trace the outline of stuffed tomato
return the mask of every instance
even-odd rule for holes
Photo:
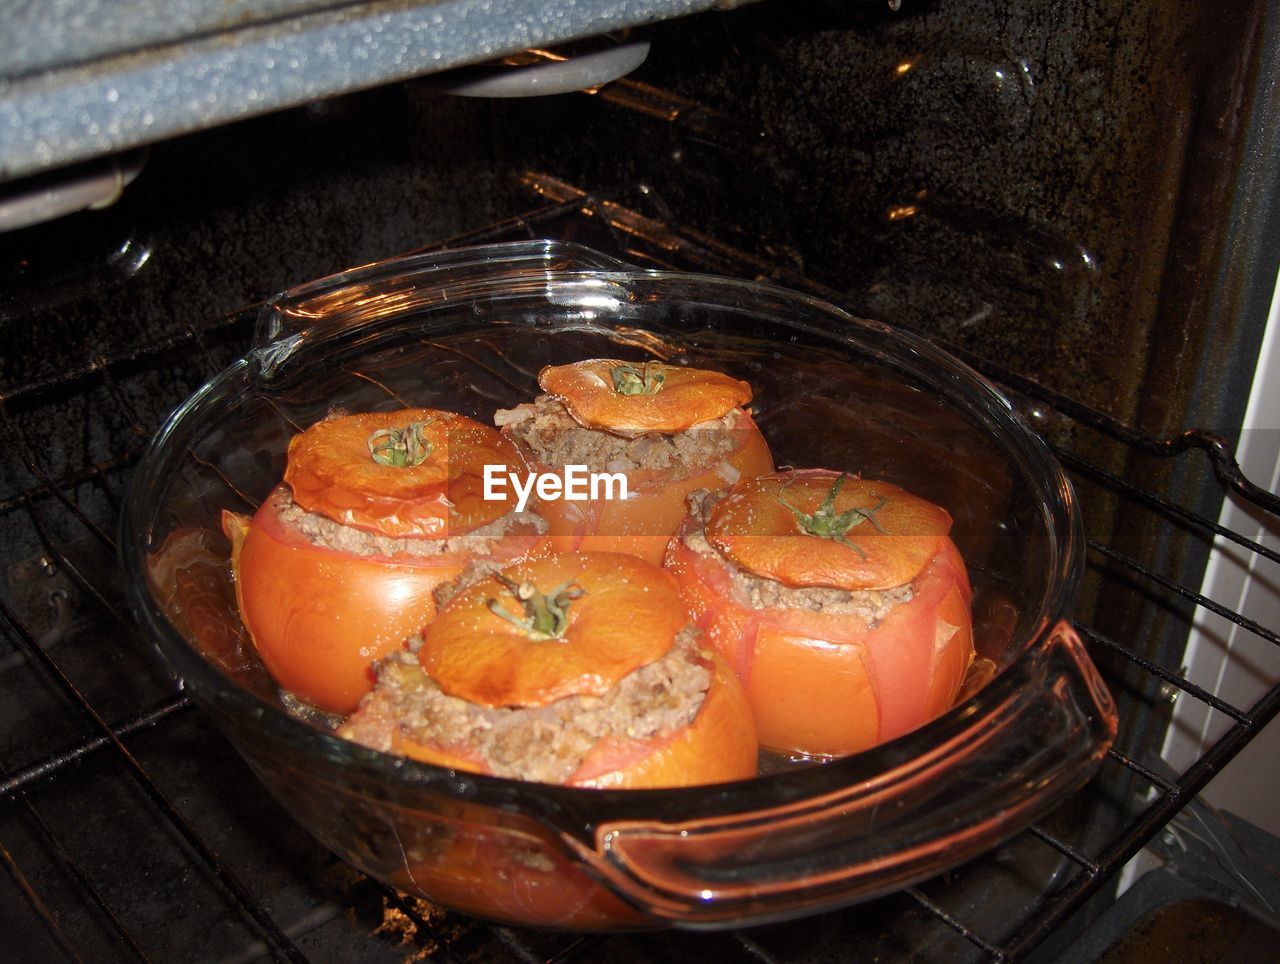
[[[538,383],[545,393],[533,402],[496,414],[502,433],[516,442],[539,473],[563,473],[568,466],[580,466],[594,479],[607,476],[611,481],[590,488],[584,500],[564,499],[543,503],[561,549],[628,552],[660,565],[667,543],[684,518],[686,497],[696,489],[723,490],[739,479],[773,471],[769,448],[745,407],[753,396],[749,385],[722,373],[652,362],[595,359],[541,370]],[[618,477],[625,477],[626,497],[622,497]]]
[[[663,570],[626,553],[565,553],[520,563],[462,586],[428,627],[417,653],[397,652],[378,662],[378,683],[340,730],[342,735],[375,748],[458,769],[532,781],[594,787],[660,787],[723,782],[752,776],[756,773],[757,745],[751,714],[737,679],[719,657],[701,650],[673,578]]]
[[[311,705],[332,713],[349,713],[374,684],[372,664],[420,632],[436,613],[435,591],[475,562],[497,568],[533,554],[550,552],[547,522],[534,511],[515,512],[510,499],[485,500],[482,480],[487,464],[522,472],[525,466],[516,448],[492,429],[453,413],[426,409],[344,415],[323,420],[291,440],[284,483],[271,493],[252,518],[225,512],[224,529],[232,542],[232,563],[240,616],[266,667],[280,686]]]
[[[690,514],[668,550],[667,567],[677,577],[685,603],[709,642],[734,668],[748,695],[763,746],[786,753],[826,756],[854,753],[906,733],[945,712],[954,701],[973,657],[969,583],[964,562],[948,535],[952,519],[943,509],[887,483],[864,480],[825,470],[798,470],[741,481],[724,496],[701,493],[690,499]]]
[[[588,930],[644,926],[646,922],[641,912],[608,890],[583,864],[546,839],[546,832],[529,832],[509,826],[459,824],[436,817],[433,821],[436,831],[428,846],[406,846],[404,866],[389,873],[389,881],[400,890],[425,894],[431,901],[459,912],[537,927]]]

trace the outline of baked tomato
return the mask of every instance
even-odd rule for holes
[[[486,463],[520,471],[524,465],[513,445],[494,430],[451,413],[411,408],[397,412],[348,415],[324,420],[291,441],[285,485],[274,490],[252,518],[224,512],[224,530],[233,543],[232,561],[240,616],[268,670],[280,685],[323,711],[348,714],[373,684],[372,662],[401,646],[436,614],[435,590],[480,558],[502,565],[551,548],[545,522],[530,514],[514,514],[509,500],[483,501],[482,478]]]
[[[754,725],[738,680],[716,655],[700,651],[674,579],[665,571],[625,553],[568,553],[520,563],[461,589],[428,627],[417,661],[397,653],[378,663],[378,685],[339,732],[358,742],[450,768],[517,778],[595,787],[658,787],[723,782],[755,775],[757,752]]]
[[[643,915],[612,893],[580,864],[563,853],[539,828],[520,829],[492,824],[458,824],[436,820],[445,827],[446,841],[420,855],[408,847],[404,868],[390,874],[391,883],[401,890],[420,895],[442,906],[469,914],[533,926],[588,930],[642,925]]]
[[[484,482],[486,465],[509,471],[523,467],[518,450],[487,426],[451,412],[427,409],[403,409],[398,411],[351,414],[323,419],[290,441],[284,481],[300,508],[354,528],[391,537],[441,537],[464,534],[501,517],[514,507],[510,492],[486,500]]]
[[[753,394],[748,383],[714,371],[667,365],[659,361],[631,362],[614,359],[593,359],[561,366],[548,366],[539,373],[539,384],[543,391],[561,400],[578,424],[629,437],[656,432],[671,434],[719,417],[750,402]]]
[[[857,752],[906,733],[946,711],[953,703],[973,656],[969,583],[962,557],[947,535],[951,520],[944,510],[889,484],[858,479],[825,470],[800,470],[743,481],[722,498],[699,499],[668,550],[667,563],[697,624],[742,680],[764,746],[789,753],[830,756]]]
[[[649,362],[597,359],[542,369],[538,382],[546,394],[533,403],[498,413],[503,433],[519,442],[532,468],[541,473],[561,474],[569,464],[583,466],[591,473],[626,477],[626,498],[620,497],[621,486],[593,488],[586,499],[545,501],[541,509],[552,523],[559,550],[627,552],[661,565],[666,545],[684,518],[686,496],[700,489],[720,491],[742,478],[773,471],[773,461],[766,443],[745,407],[753,397],[749,385],[722,373]]]

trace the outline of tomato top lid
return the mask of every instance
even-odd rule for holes
[[[450,695],[488,707],[538,707],[569,696],[603,696],[628,674],[664,656],[672,648],[676,635],[690,623],[672,575],[632,555],[613,553],[563,553],[517,564],[461,589],[428,626],[419,657],[424,670]]]
[[[561,400],[572,417],[585,427],[602,429],[623,436],[638,436],[649,432],[677,433],[703,422],[716,419],[750,402],[753,394],[748,383],[714,371],[670,365],[657,361],[636,362],[613,359],[592,359],[561,366],[548,366],[539,373],[539,386],[547,393]]]
[[[941,549],[953,522],[947,511],[892,484],[822,469],[812,469],[770,474],[739,482],[713,507],[706,525],[706,537],[712,546],[746,570],[793,587],[827,587],[852,591],[889,589],[911,582]]]
[[[485,465],[498,465],[505,479],[507,471],[526,471],[516,446],[491,428],[452,412],[408,407],[397,411],[334,415],[321,420],[290,440],[285,478],[299,507],[352,527],[392,537],[442,537],[463,534],[502,516],[515,506],[507,486],[500,488],[505,497],[489,500],[483,499]]]

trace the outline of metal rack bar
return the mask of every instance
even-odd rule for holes
[[[236,902],[257,925],[275,950],[291,960],[305,961],[305,957],[279,928],[217,854],[213,852],[151,778],[139,762],[111,729],[80,690],[38,643],[4,600],[0,597],[0,620],[51,680],[67,695],[80,713],[115,750],[126,770],[155,806],[205,864]]]
[[[132,403],[125,397],[111,371],[109,367],[98,363],[97,367],[103,383],[119,408],[129,420],[131,429],[135,436],[143,440],[149,440],[151,434],[143,427],[141,418]]]
[[[1229,442],[1221,436],[1201,429],[1190,429],[1170,437],[1159,437],[1143,431],[1021,375],[993,360],[976,357],[971,353],[950,344],[943,346],[990,377],[1022,394],[1045,402],[1059,414],[1064,415],[1121,443],[1130,449],[1161,458],[1174,457],[1195,449],[1206,452],[1220,481],[1248,501],[1275,515],[1280,515],[1280,496],[1269,492],[1253,483],[1242,472]]]
[[[1145,578],[1214,613],[1233,622],[1263,639],[1274,644],[1280,644],[1280,635],[1250,619],[1237,613],[1196,591],[1184,586],[1119,552],[1093,540],[1088,540],[1088,548],[1108,558],[1141,575]]]
[[[34,509],[29,507],[28,516],[49,558],[71,577],[74,582],[97,602],[105,612],[111,614],[115,621],[122,626],[129,625],[128,618],[125,613],[96,586],[66,554],[59,549],[43,524]],[[115,546],[108,543],[113,552]]]
[[[48,755],[0,780],[0,798],[6,798],[14,795],[30,784],[59,772],[65,767],[110,744],[109,739],[101,734],[83,739],[64,749]],[[175,713],[193,707],[190,698],[178,696],[165,701],[110,728],[119,740],[162,723]]]
[[[1120,654],[1143,669],[1159,677],[1204,703],[1242,723],[1247,724],[1251,722],[1245,713],[1176,673],[1169,671],[1152,660],[1125,647],[1105,635],[1087,627],[1077,626],[1079,632],[1091,642],[1105,647]]]
[[[1231,541],[1245,549],[1273,562],[1280,563],[1280,552],[1272,549],[1228,528],[1213,520],[1160,497],[1080,458],[1059,446],[1049,444],[1055,455],[1066,467],[1079,474],[1084,475],[1122,495],[1138,502],[1151,510],[1169,515]]]
[[[1120,869],[1208,783],[1210,779],[1238,753],[1260,729],[1280,712],[1280,685],[1270,691],[1249,710],[1252,725],[1236,724],[1192,765],[1174,785],[1170,785],[1117,836],[1099,859],[1100,872],[1097,876],[1078,875],[1048,901],[1004,946],[1004,953],[1011,959],[1024,958],[1071,914],[1102,887],[1112,873]]]
[[[746,953],[763,964],[772,964],[778,959],[773,955],[769,954],[757,941],[740,931],[736,931],[733,936]]]
[[[140,458],[145,447],[141,445],[127,449],[108,459],[53,480],[23,490],[0,501],[0,516],[54,497],[54,492],[69,489],[130,467]]]
[[[1170,782],[1163,777],[1117,749],[1114,746],[1107,751],[1108,758],[1116,761],[1139,775],[1153,785],[1166,792],[1176,792],[1179,786]]]
[[[10,449],[19,453],[27,469],[56,500],[83,525],[86,530],[113,552],[116,548],[114,539],[84,513],[82,509],[70,498],[53,484],[40,467],[30,446],[15,423],[11,419],[5,406],[0,402],[0,421],[4,423],[5,434],[11,442]]]
[[[598,935],[586,935],[575,938],[552,956],[546,959],[545,964],[565,964],[599,945],[603,939]]]
[[[83,960],[63,930],[55,915],[47,906],[18,866],[11,853],[4,845],[0,843],[0,860],[34,911],[39,916],[49,932],[69,959],[77,961]]]
[[[477,244],[508,237],[518,234],[529,240],[536,240],[541,236],[536,225],[577,213],[582,205],[580,198],[576,197],[570,200],[552,203],[538,209],[508,218],[478,229],[453,236],[448,239],[415,249],[415,253],[425,253],[441,251],[454,247]]]
[[[232,336],[243,327],[249,327],[256,316],[256,304],[212,321],[197,334],[197,329],[190,326],[183,330],[134,347],[128,350],[98,356],[86,364],[65,368],[55,375],[46,375],[0,392],[0,407],[6,406],[16,410],[58,393],[80,389],[101,379],[104,373],[116,372],[128,367],[152,361],[193,344],[201,345],[201,338],[212,335]]]
[[[1033,825],[1028,828],[1028,832],[1035,836],[1081,867],[1090,877],[1099,874],[1099,865],[1081,854],[1068,844],[1039,827]]]
[[[994,961],[1004,961],[1008,959],[1004,950],[984,938],[975,932],[955,916],[928,898],[917,887],[906,888],[907,894],[928,912],[985,953]]]
[[[66,850],[61,841],[24,793],[18,792],[17,797],[29,819],[35,824],[41,836],[57,857],[62,866],[70,873],[132,955],[138,960],[146,961],[147,957],[122,921],[87,875]]]

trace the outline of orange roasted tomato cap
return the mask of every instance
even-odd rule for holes
[[[770,474],[739,482],[712,510],[706,529],[707,539],[717,550],[750,572],[795,587],[828,587],[852,591],[889,589],[912,581],[939,551],[951,527],[951,516],[943,509],[896,486],[823,469],[812,469]]]
[[[582,425],[626,436],[637,436],[651,432],[678,433],[704,421],[714,420],[751,401],[752,393],[749,384],[720,372],[691,368],[654,361],[639,362],[614,359],[592,359],[566,365],[545,367],[539,374],[539,384],[543,391],[561,400],[572,417]]]
[[[447,694],[488,707],[540,706],[569,696],[603,696],[629,673],[664,656],[689,620],[672,575],[634,556],[617,553],[564,553],[508,567],[461,590],[432,622],[419,655],[422,666]]]
[[[452,412],[410,407],[395,411],[338,415],[323,419],[290,440],[285,479],[298,506],[343,524],[391,537],[442,537],[463,534],[502,516],[514,507],[513,497],[483,499],[485,465],[495,465],[501,473],[526,470],[516,445],[491,428]]]

